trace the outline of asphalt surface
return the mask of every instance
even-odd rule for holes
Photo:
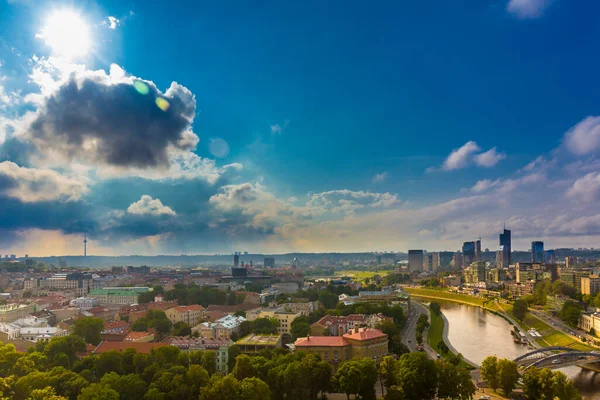
[[[416,324],[420,315],[425,315],[429,318],[429,310],[423,305],[413,301],[411,304],[411,313],[408,318],[407,323],[402,336],[402,342],[407,346],[410,351],[417,351],[416,332]],[[425,352],[430,358],[435,359],[437,358],[437,351],[433,350],[428,344],[426,339],[427,337],[427,328],[423,333],[423,347]]]

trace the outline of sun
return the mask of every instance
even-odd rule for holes
[[[43,28],[37,37],[44,40],[47,45],[51,47],[54,55],[72,59],[84,56],[90,50],[91,44],[91,40],[88,26],[83,18],[77,12],[70,10],[54,11],[47,19]]]

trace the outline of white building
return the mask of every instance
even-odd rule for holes
[[[75,307],[81,309],[88,309],[96,307],[100,304],[99,300],[97,298],[89,297],[80,297],[70,301],[70,303],[69,303],[71,307]]]

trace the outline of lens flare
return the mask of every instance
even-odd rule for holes
[[[170,107],[170,103],[165,99],[161,97],[157,97],[155,101],[156,104],[161,110],[166,112],[169,108]]]
[[[134,81],[133,84],[134,88],[141,94],[145,95],[148,94],[149,90],[149,88],[144,82],[140,81]]]

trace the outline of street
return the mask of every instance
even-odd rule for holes
[[[402,336],[402,343],[406,345],[411,352],[417,351],[416,332],[416,324],[420,315],[426,315],[429,319],[429,312],[428,308],[421,304],[415,301],[411,302],[412,309]],[[432,359],[436,359],[438,353],[429,346],[426,339],[427,337],[427,328],[423,333],[423,349]]]

